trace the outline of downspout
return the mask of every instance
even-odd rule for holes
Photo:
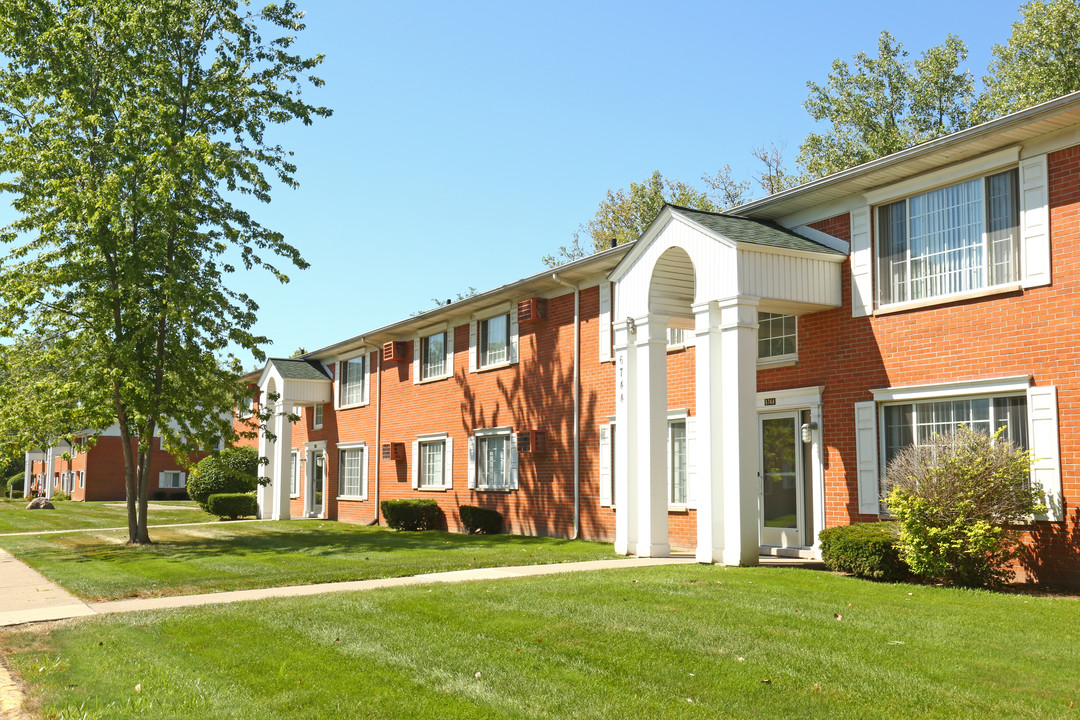
[[[574,495],[573,528],[572,539],[578,539],[580,532],[580,367],[579,363],[580,343],[580,291],[577,286],[562,280],[557,273],[552,273],[552,280],[574,291],[574,332],[573,373],[573,479]]]
[[[376,402],[376,416],[375,461],[376,468],[374,490],[373,494],[375,503],[375,518],[371,525],[380,525],[380,504],[379,497],[380,485],[381,455],[380,451],[381,445],[381,362],[382,352],[376,352],[376,375],[378,384]]]

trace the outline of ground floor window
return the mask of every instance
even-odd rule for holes
[[[922,446],[928,444],[934,435],[944,434],[962,424],[978,432],[993,436],[998,430],[1004,428],[1002,437],[1023,449],[1029,448],[1028,436],[1027,395],[1005,395],[1007,396],[942,399],[884,405],[884,457],[886,465],[904,448],[910,445]]]
[[[687,479],[687,453],[686,420],[668,422],[668,467],[669,489],[669,502],[673,505],[684,505],[688,502]]]
[[[297,452],[292,452],[291,455],[290,480],[290,495],[294,497],[299,496],[299,461]]]
[[[186,474],[179,471],[163,471],[159,477],[159,487],[163,489],[180,489],[186,487]]]
[[[365,448],[361,447],[343,449],[339,450],[339,496],[361,497],[365,494],[363,484],[363,464]]]
[[[444,483],[445,471],[445,440],[440,440],[433,441],[419,442],[419,477],[418,482],[420,487],[442,487]]]

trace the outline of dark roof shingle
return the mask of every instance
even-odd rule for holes
[[[276,368],[283,379],[302,380],[330,380],[329,376],[321,364],[313,361],[294,359],[278,359],[272,358],[267,361]]]
[[[743,242],[780,248],[836,255],[846,254],[801,236],[773,222],[759,220],[697,210],[674,205],[670,205],[674,213],[681,215],[736,242]]]

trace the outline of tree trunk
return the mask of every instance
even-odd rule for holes
[[[135,457],[132,451],[130,430],[125,408],[120,398],[119,387],[115,379],[112,384],[114,400],[120,433],[122,453],[124,463],[125,493],[128,518],[129,544],[137,543],[138,531],[136,467]]]
[[[140,450],[139,457],[138,488],[137,521],[136,539],[132,541],[136,544],[152,544],[148,534],[148,525],[147,521],[149,480],[153,436],[151,432],[150,449],[146,450]]]

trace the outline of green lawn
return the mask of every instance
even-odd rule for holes
[[[43,718],[107,718],[595,718],[1075,718],[1080,717],[1080,687],[1076,682],[1076,649],[1080,641],[1080,602],[1066,598],[1041,598],[917,586],[877,584],[820,572],[783,568],[728,568],[688,565],[384,590],[101,617],[4,633],[0,642]]]
[[[121,502],[90,502],[56,501],[54,510],[26,510],[29,498],[10,501],[0,501],[0,534],[10,533],[93,528],[127,527],[127,511]],[[168,510],[150,509],[148,514],[149,524],[161,524],[212,521],[218,519],[204,512],[192,501],[175,501],[161,502],[154,501],[150,503],[170,505]]]
[[[459,569],[615,558],[611,544],[506,535],[472,536],[432,531],[413,533],[336,522],[290,521],[159,528],[150,533],[155,544],[143,547],[125,546],[126,532],[109,531],[13,537],[0,537],[0,546],[82,598],[97,600],[200,593],[253,588],[402,576]]]

